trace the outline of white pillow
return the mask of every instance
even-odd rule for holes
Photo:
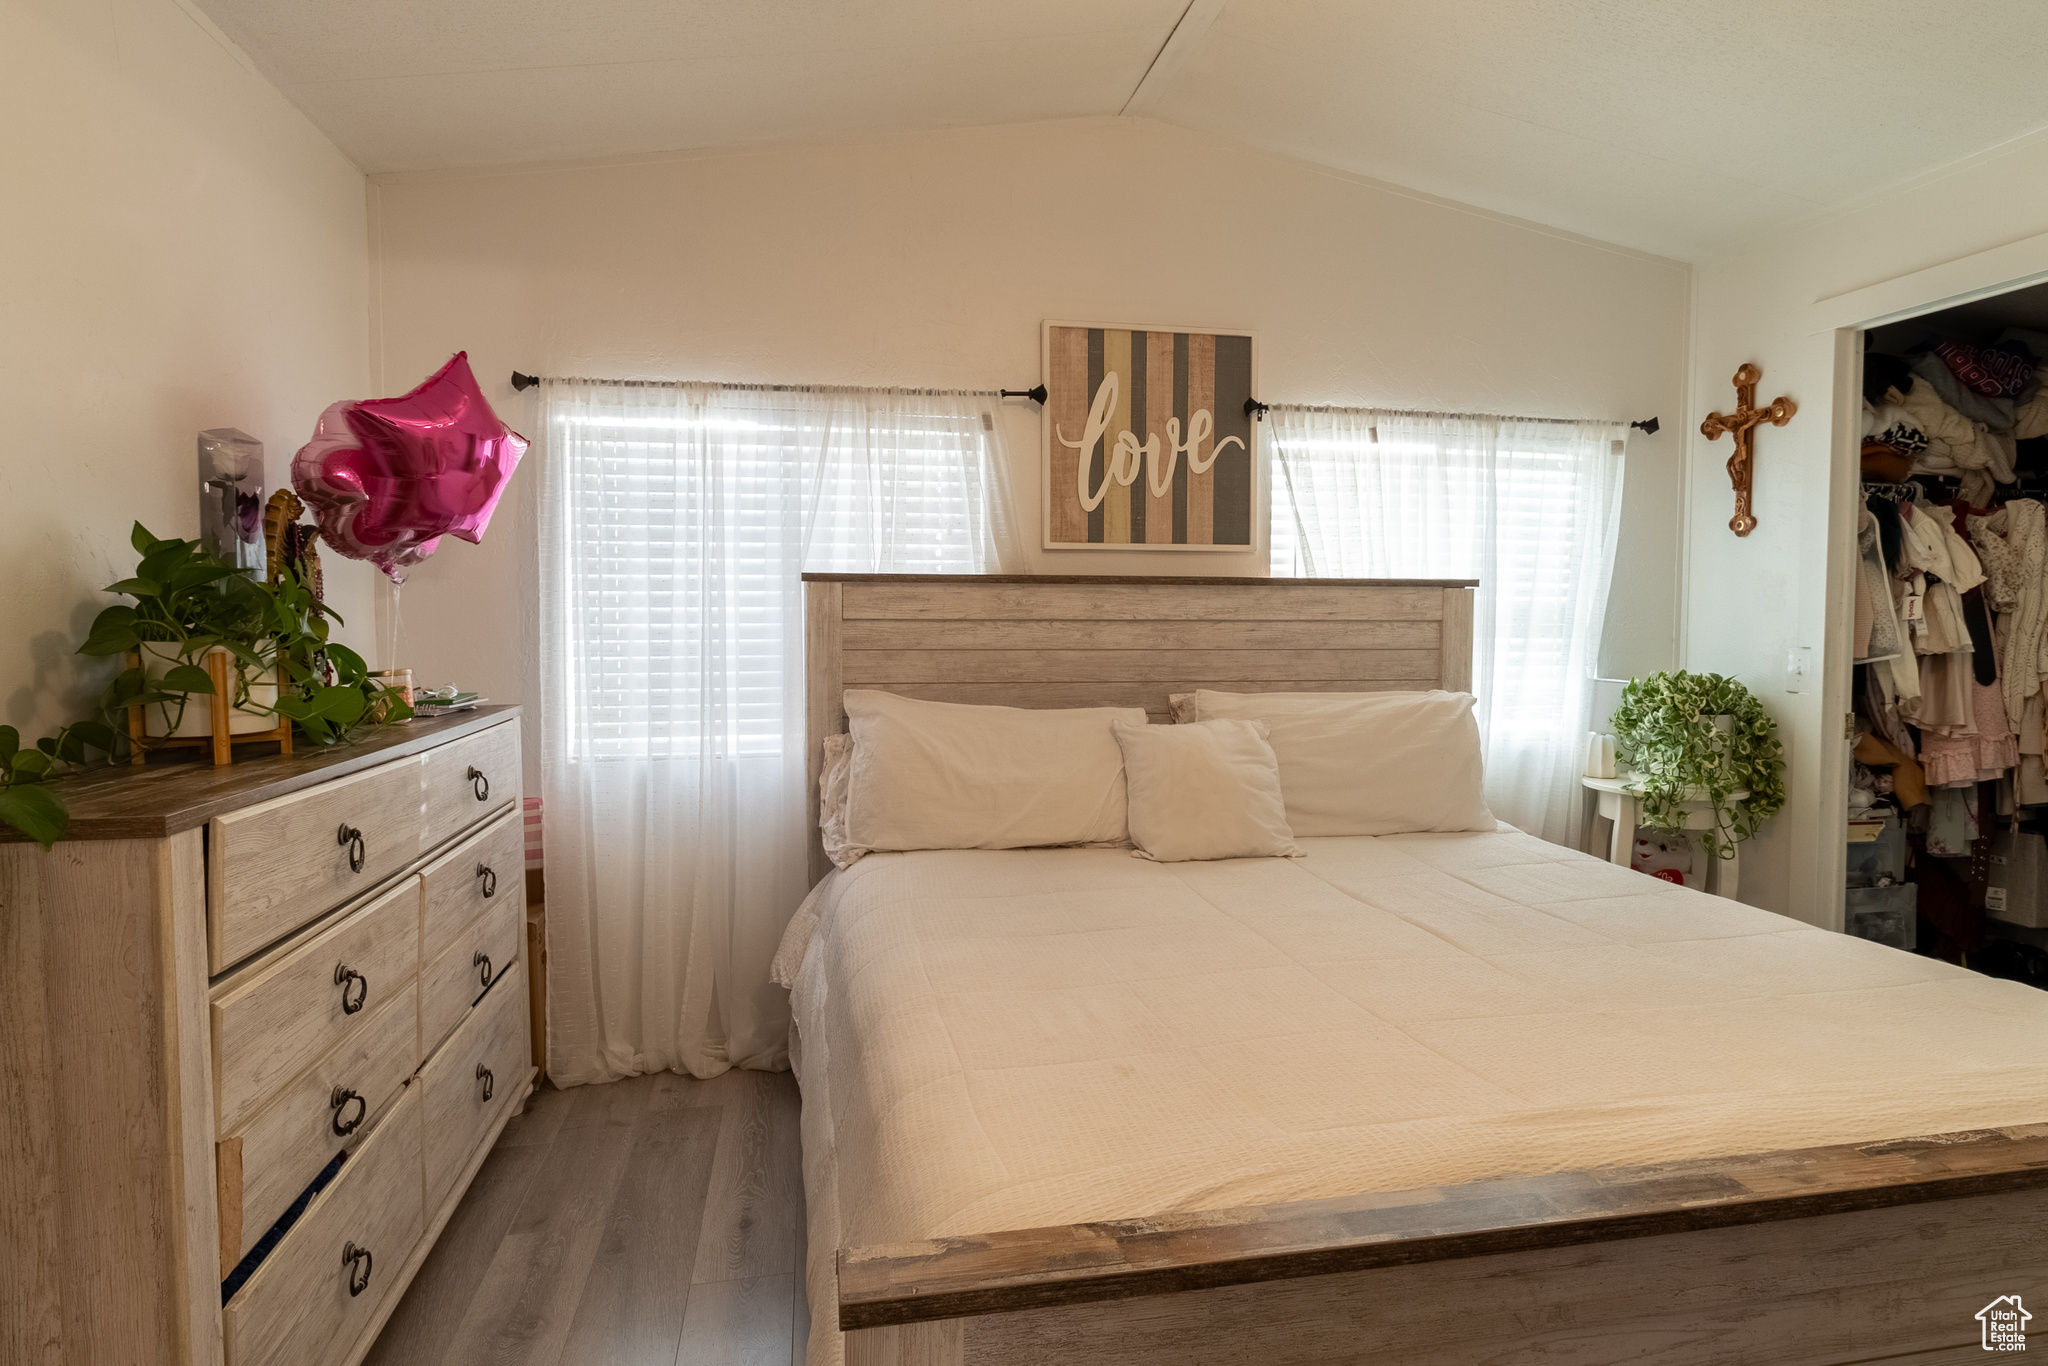
[[[1299,838],[1497,829],[1497,823],[1484,801],[1479,737],[1471,695],[1441,691],[1395,693],[1232,693],[1204,690],[1176,697],[1176,719],[1199,722],[1217,719],[1261,720],[1268,725],[1290,824]]]
[[[1300,855],[1286,818],[1278,768],[1263,722],[1219,720],[1172,726],[1153,726],[1119,720],[1111,727],[1122,752],[1129,793],[1130,836],[1143,856],[1162,862]]]
[[[1112,720],[1146,721],[1141,708],[1041,710],[918,701],[879,691],[849,690],[843,696],[854,748],[849,780],[847,838],[869,850],[1007,848],[1124,842],[1127,838],[1126,792],[1121,753],[1110,728]]]
[[[842,869],[849,867],[871,850],[852,844],[847,833],[847,810],[852,748],[851,736],[839,734],[826,736],[823,741],[823,758],[819,783],[819,823],[823,850],[834,865]]]

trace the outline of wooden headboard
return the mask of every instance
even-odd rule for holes
[[[817,784],[824,736],[845,731],[844,688],[870,688],[928,700],[1021,707],[1137,706],[1157,721],[1170,720],[1168,694],[1206,688],[1234,691],[1325,691],[1470,690],[1474,581],[1082,576],[804,574],[806,613],[806,689],[811,871],[814,882],[829,870],[817,835]]]

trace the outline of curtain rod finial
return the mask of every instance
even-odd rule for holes
[[[538,385],[541,381],[538,376],[523,373],[516,370],[511,374],[511,384],[515,391],[521,391]]]
[[[1005,389],[998,389],[999,398],[1022,397],[1027,398],[1041,405],[1045,403],[1049,392],[1046,385],[1042,383],[1028,390],[1013,391]]]
[[[1270,409],[1270,405],[1260,402],[1254,398],[1247,397],[1243,407],[1243,411],[1246,417],[1262,421],[1264,416]]]
[[[1660,428],[1660,423],[1658,418],[1654,416],[1647,419],[1634,421],[1629,424],[1631,429],[1640,429],[1646,435],[1655,435]]]

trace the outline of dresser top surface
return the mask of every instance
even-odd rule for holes
[[[162,838],[204,825],[214,817],[426,750],[517,717],[520,707],[499,704],[453,715],[369,728],[352,743],[242,760],[221,768],[202,761],[157,761],[140,768],[123,765],[94,769],[59,780],[53,787],[64,796],[72,816],[64,841]],[[0,842],[17,842],[24,838],[8,827],[0,827]]]

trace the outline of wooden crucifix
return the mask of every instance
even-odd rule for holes
[[[1752,513],[1752,491],[1755,427],[1763,422],[1782,427],[1796,414],[1796,403],[1782,396],[1763,409],[1755,408],[1755,390],[1762,373],[1756,365],[1744,363],[1732,378],[1738,394],[1735,410],[1729,414],[1711,412],[1701,425],[1701,433],[1711,441],[1726,432],[1733,437],[1734,452],[1726,464],[1736,498],[1736,511],[1728,526],[1739,537],[1745,537],[1759,524]]]

